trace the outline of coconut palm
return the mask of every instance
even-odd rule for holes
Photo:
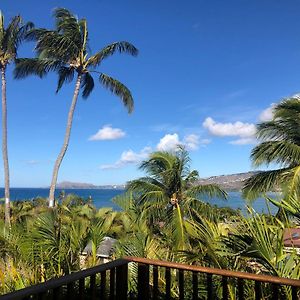
[[[237,270],[243,270],[275,276],[298,279],[300,275],[300,265],[299,256],[296,251],[296,249],[291,250],[287,250],[284,246],[283,231],[285,227],[283,223],[278,218],[271,216],[266,217],[266,216],[257,214],[252,210],[250,210],[250,218],[244,218],[244,226],[241,227],[238,233],[230,234],[226,242],[228,253],[232,251],[232,255],[236,257],[238,261],[243,262]],[[291,291],[291,287],[283,286],[279,288],[282,299],[292,299]],[[270,287],[262,286],[262,292],[264,296],[271,294]],[[253,287],[250,293],[253,294]],[[242,265],[246,262],[246,266]]]
[[[5,205],[5,220],[7,225],[11,224],[10,223],[10,186],[8,154],[7,143],[7,108],[6,85],[6,73],[7,67],[10,63],[14,62],[17,56],[18,47],[23,40],[26,32],[33,27],[33,24],[29,22],[23,25],[21,16],[15,16],[5,28],[4,21],[4,16],[0,10],[0,69],[1,73],[2,93],[2,151],[4,167]]]
[[[268,165],[274,163],[280,165],[279,169],[260,172],[248,179],[245,183],[243,190],[244,195],[249,198],[256,198],[260,193],[264,193],[268,191],[273,191],[279,188],[287,189],[290,192],[300,192],[300,100],[297,96],[285,100],[274,107],[274,113],[273,120],[258,124],[257,129],[257,136],[262,142],[252,150],[251,156],[254,166],[260,166],[264,164]]]
[[[22,78],[31,74],[35,74],[42,78],[50,71],[55,71],[58,75],[58,83],[56,93],[60,90],[64,83],[72,81],[76,74],[76,82],[73,97],[68,115],[67,124],[63,145],[55,163],[52,178],[49,195],[49,206],[54,207],[54,196],[58,174],[60,166],[68,147],[71,132],[73,117],[80,89],[82,89],[82,97],[87,99],[94,87],[94,80],[91,74],[95,73],[99,75],[99,82],[114,94],[120,97],[123,103],[130,113],[133,109],[133,98],[129,89],[123,84],[117,80],[101,72],[94,70],[107,58],[117,52],[130,54],[134,56],[139,52],[133,45],[126,41],[116,42],[108,45],[98,52],[93,55],[89,54],[87,21],[84,19],[79,19],[69,11],[63,8],[59,8],[54,11],[54,16],[56,24],[55,30],[39,29],[32,30],[27,36],[28,39],[36,41],[36,48],[37,58],[31,59],[19,59],[15,71],[15,78]]]
[[[221,189],[216,185],[212,184],[204,185],[197,184],[199,177],[198,171],[194,170],[190,171],[190,157],[184,147],[178,147],[176,151],[172,152],[162,151],[153,152],[148,159],[142,162],[139,168],[144,171],[145,171],[148,176],[131,181],[127,184],[127,190],[139,193],[140,195],[140,202],[151,201],[164,202],[164,204],[170,204],[173,206],[179,205],[185,201],[191,198],[197,199],[202,196],[207,196],[211,197],[215,196],[223,198],[227,197],[226,192]]]
[[[151,224],[156,224],[161,221],[165,223],[164,227],[170,226],[169,230],[174,238],[174,243],[178,249],[182,249],[186,247],[186,241],[185,237],[186,227],[189,221],[186,216],[191,213],[192,208],[197,208],[200,201],[201,196],[211,197],[215,196],[225,199],[227,196],[226,192],[221,189],[216,185],[211,184],[207,185],[198,185],[199,176],[196,170],[190,171],[190,159],[188,153],[183,147],[178,147],[177,151],[173,152],[159,151],[152,153],[149,158],[141,163],[140,169],[146,172],[148,176],[132,181],[127,184],[127,190],[133,192],[138,199],[139,203],[143,204],[149,213],[149,218],[153,220]]]

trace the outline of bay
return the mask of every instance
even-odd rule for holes
[[[125,190],[117,189],[56,189],[56,197],[63,191],[67,194],[75,194],[86,199],[92,197],[94,205],[98,208],[105,207],[111,207],[114,209],[119,210],[118,206],[113,203],[111,199],[117,195],[122,194]],[[228,192],[228,200],[224,201],[217,198],[207,199],[209,198],[203,198],[203,201],[207,202],[213,205],[216,205],[220,207],[229,207],[235,209],[240,209],[245,214],[247,210],[246,207],[247,203],[242,197],[240,192]],[[11,188],[10,192],[12,201],[21,200],[30,200],[37,197],[48,197],[49,189],[45,188]],[[265,199],[259,198],[253,202],[252,206],[256,212],[263,213],[268,213],[270,208],[270,213],[276,213],[277,208],[270,204],[267,205]],[[0,198],[4,198],[4,188],[0,188]],[[275,194],[271,194],[271,197],[279,197]]]

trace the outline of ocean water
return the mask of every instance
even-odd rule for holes
[[[122,194],[125,190],[111,189],[64,189],[66,194],[70,193],[75,194],[84,198],[92,197],[94,205],[98,208],[103,207],[112,207],[115,209],[120,209],[110,200],[117,195]],[[242,197],[240,192],[229,192],[228,195],[229,195],[228,200],[224,201],[217,198],[207,199],[204,198],[203,200],[213,205],[216,205],[220,207],[230,207],[236,209],[241,209],[244,213],[247,211],[246,206],[246,201]],[[28,199],[29,200],[38,197],[48,197],[49,189],[45,188],[11,188],[11,201]],[[257,212],[262,213],[260,212],[268,213],[269,209],[271,213],[275,213],[277,210],[277,208],[270,204],[267,205],[265,199],[259,198],[253,202],[252,206]],[[4,198],[4,189],[0,187],[0,198]],[[57,188],[56,193],[57,197],[62,190]],[[274,193],[272,197],[277,197]]]

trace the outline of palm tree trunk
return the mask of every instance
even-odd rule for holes
[[[54,197],[56,186],[59,168],[66,152],[68,147],[70,137],[74,113],[79,93],[81,82],[82,75],[79,72],[78,74],[72,101],[68,115],[67,125],[65,134],[64,141],[62,148],[56,160],[55,165],[53,171],[52,179],[50,188],[49,197],[49,207],[54,207]]]
[[[10,227],[10,193],[9,186],[10,188],[9,177],[9,165],[8,160],[7,139],[7,109],[6,88],[6,67],[2,66],[1,70],[2,88],[2,151],[4,168],[5,194],[5,224]]]

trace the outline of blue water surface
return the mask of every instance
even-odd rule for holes
[[[120,209],[110,200],[117,195],[122,194],[125,190],[117,189],[63,189],[64,190],[66,194],[70,193],[75,194],[84,198],[92,197],[94,205],[98,208],[105,207],[112,207],[115,209]],[[241,209],[245,214],[247,210],[246,207],[246,201],[242,197],[240,192],[228,192],[228,200],[224,201],[217,198],[207,199],[204,198],[203,200],[213,205],[216,205],[220,207],[230,207],[234,209]],[[45,188],[11,188],[10,192],[12,201],[25,199],[29,200],[38,197],[48,197],[49,189]],[[275,213],[277,210],[277,208],[270,204],[267,205],[265,199],[259,198],[252,203],[253,208],[260,213],[268,213],[270,208],[270,213]],[[4,189],[0,187],[0,198],[4,197]],[[58,196],[62,190],[62,189],[57,189],[56,192],[56,196]],[[274,193],[271,197],[277,197]]]

